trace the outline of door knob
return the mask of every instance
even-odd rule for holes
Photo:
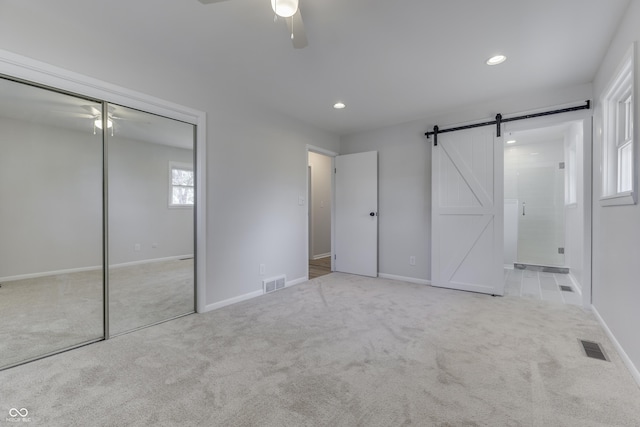
[[[370,214],[369,215],[373,217],[376,215],[375,212],[370,212]]]

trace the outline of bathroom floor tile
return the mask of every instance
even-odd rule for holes
[[[582,305],[582,298],[580,294],[576,293],[572,282],[568,274],[553,273],[531,270],[505,269],[504,280],[505,278],[505,296],[541,300],[556,303],[571,305]],[[567,286],[571,286],[574,292],[560,291],[560,285]]]

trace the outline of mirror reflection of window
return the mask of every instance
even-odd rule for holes
[[[170,206],[175,207],[190,207],[194,205],[195,197],[195,180],[193,166],[192,164],[188,164],[175,162],[170,162],[170,176],[171,180],[170,197]]]

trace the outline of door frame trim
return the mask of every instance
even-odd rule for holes
[[[331,168],[335,170],[335,159],[339,154],[339,153],[320,147],[308,144],[307,143],[305,151],[306,196],[307,208],[305,235],[305,247],[306,254],[305,261],[306,265],[305,268],[307,281],[309,278],[309,267],[310,223],[309,213],[310,201],[310,196],[309,187],[310,183],[308,170],[309,164],[309,153],[311,152],[323,155],[331,158]],[[335,213],[335,172],[331,177],[331,262],[331,271],[335,271]]]

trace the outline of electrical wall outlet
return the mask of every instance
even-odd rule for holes
[[[259,273],[260,275],[264,275],[266,271],[266,267],[265,264],[260,264],[259,267]]]
[[[141,251],[141,244],[137,243],[135,244],[134,245],[134,251]]]
[[[416,257],[414,256],[410,256],[409,259],[409,265],[415,266],[416,264]]]

